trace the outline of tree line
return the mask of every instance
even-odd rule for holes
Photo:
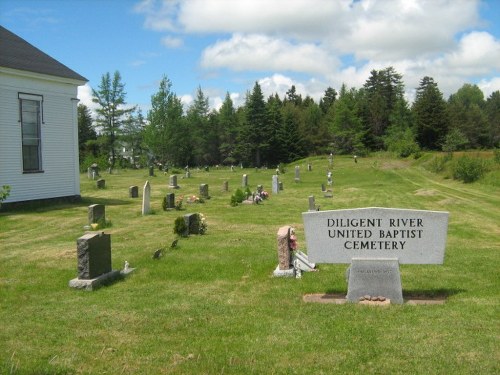
[[[185,109],[180,99],[172,89],[172,82],[165,76],[161,79],[158,91],[151,96],[151,108],[145,117],[137,107],[127,108],[125,86],[118,71],[112,76],[108,73],[104,74],[97,90],[93,90],[93,101],[97,104],[96,115],[93,119],[89,108],[81,103],[78,108],[80,162],[84,168],[94,159],[106,160],[112,168],[118,164],[146,165],[154,161],[165,166],[224,165],[240,164],[258,167],[290,162],[307,156],[327,153],[363,155],[373,151],[388,150],[404,157],[426,150],[456,151],[461,149],[498,147],[500,139],[500,91],[495,91],[486,99],[477,85],[465,84],[446,100],[432,77],[425,76],[421,79],[414,102],[410,105],[404,95],[405,88],[402,77],[392,66],[381,70],[373,70],[361,89],[342,85],[338,91],[328,86],[318,103],[309,96],[302,97],[293,84],[282,98],[277,93],[265,98],[258,82],[247,92],[244,104],[236,109],[228,92],[219,110],[209,109],[209,99],[199,86],[191,106]]]

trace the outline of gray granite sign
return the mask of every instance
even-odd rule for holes
[[[351,263],[352,258],[397,258],[400,264],[443,264],[448,224],[448,212],[436,211],[412,210],[388,208],[360,208],[356,209],[335,210],[303,213],[304,227],[309,259],[313,262],[322,263]]]
[[[303,212],[305,234],[309,258],[312,262],[325,263],[349,263],[347,301],[357,302],[361,299],[387,299],[392,303],[403,303],[403,299],[399,264],[443,264],[448,224],[448,212],[383,208],[362,208],[358,209],[335,210],[319,212]]]

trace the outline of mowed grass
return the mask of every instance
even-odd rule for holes
[[[352,158],[336,157],[333,164],[334,198],[324,198],[321,192],[329,162],[325,156],[299,161],[301,182],[295,183],[293,163],[281,177],[285,189],[260,205],[230,207],[230,199],[246,172],[252,190],[260,183],[270,193],[273,170],[211,168],[209,172],[192,170],[192,179],[178,179],[180,190],[168,190],[169,174],[149,177],[147,171],[120,170],[111,175],[104,173],[107,188],[99,191],[85,175],[81,176],[82,203],[0,212],[0,372],[7,374],[353,374],[496,374],[500,373],[499,276],[500,195],[498,187],[479,183],[464,184],[429,173],[413,161],[392,159],[382,154],[354,162]],[[304,303],[302,297],[309,293],[347,293],[344,273],[347,265],[319,264],[319,272],[304,274],[302,279],[272,278],[277,262],[276,234],[279,227],[287,224],[296,227],[300,249],[306,251],[301,212],[307,211],[309,195],[314,195],[321,210],[366,207],[388,207],[450,211],[450,220],[444,265],[401,265],[404,297],[446,297],[445,305],[393,305],[385,307]],[[68,281],[76,276],[76,241],[85,231],[88,204],[103,203],[111,226],[103,230],[111,234],[113,268],[120,269],[126,260],[137,270],[126,279],[93,292],[69,289]],[[207,235],[179,239],[178,248],[169,250],[175,217],[191,212],[202,212],[209,222]],[[201,183],[208,183],[211,198],[202,204],[184,204],[184,211],[163,211],[160,204],[165,193],[174,191],[176,196],[198,194]],[[151,182],[153,215],[141,216],[141,199],[128,199],[128,186],[139,185],[140,194],[146,180]],[[151,260],[152,252],[161,247],[167,248],[159,261]],[[222,183],[228,179],[230,192],[222,192]],[[307,172],[307,163],[311,163],[314,170]]]

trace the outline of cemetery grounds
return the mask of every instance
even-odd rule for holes
[[[183,170],[178,175],[179,190],[168,189],[169,175],[156,170],[156,176],[149,178],[147,170],[119,170],[111,175],[103,173],[107,188],[99,190],[86,174],[81,175],[82,202],[73,204],[38,205],[0,213],[0,374],[357,374],[500,374],[500,240],[500,193],[498,173],[469,185],[430,172],[423,167],[432,155],[425,155],[419,160],[394,159],[385,154],[377,154],[354,163],[352,157],[336,156],[333,163],[333,198],[325,198],[321,190],[329,164],[327,156],[309,158],[289,165],[280,177],[285,189],[277,194],[270,193],[273,170],[230,169],[191,170],[191,178],[183,180]],[[450,212],[447,244],[444,265],[400,265],[404,298],[445,299],[445,304],[372,306],[353,304],[304,303],[305,294],[322,293],[345,295],[347,288],[344,274],[347,264],[319,264],[319,272],[304,273],[301,279],[272,278],[277,263],[276,234],[281,225],[295,226],[299,250],[306,252],[301,212],[308,210],[308,196],[314,195],[321,210],[367,207],[385,207],[445,211]],[[121,269],[126,261],[137,269],[125,279],[92,292],[69,289],[68,281],[77,276],[76,240],[85,233],[88,205],[105,204],[108,223],[103,232],[111,234],[113,269]],[[176,218],[190,212],[204,213],[208,226],[206,234],[179,239],[176,249],[169,248],[175,237],[172,226]],[[230,197],[241,184],[243,174],[247,174],[251,190],[261,183],[271,196],[261,204],[230,206]],[[168,191],[184,197],[183,211],[162,211],[162,199]],[[141,216],[142,188],[146,180],[150,180],[152,215]],[[188,196],[199,195],[199,184],[208,184],[211,198],[203,203],[185,203]],[[139,198],[128,198],[128,187],[139,185]],[[300,182],[294,182],[294,165],[300,165]],[[153,261],[151,254],[164,247],[162,258]],[[228,180],[230,192],[222,192],[222,183]],[[307,171],[307,163],[312,163],[312,172]]]

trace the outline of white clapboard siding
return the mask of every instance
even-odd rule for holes
[[[24,74],[18,76],[11,72],[0,72],[0,186],[8,184],[11,188],[11,194],[4,202],[15,202],[80,195],[78,165],[78,147],[76,101],[78,85],[47,76],[42,77],[38,76],[30,77]],[[43,96],[43,122],[41,126],[42,158],[42,165],[43,173],[23,173],[22,158],[21,132],[19,118],[19,105],[18,96],[19,92]]]

